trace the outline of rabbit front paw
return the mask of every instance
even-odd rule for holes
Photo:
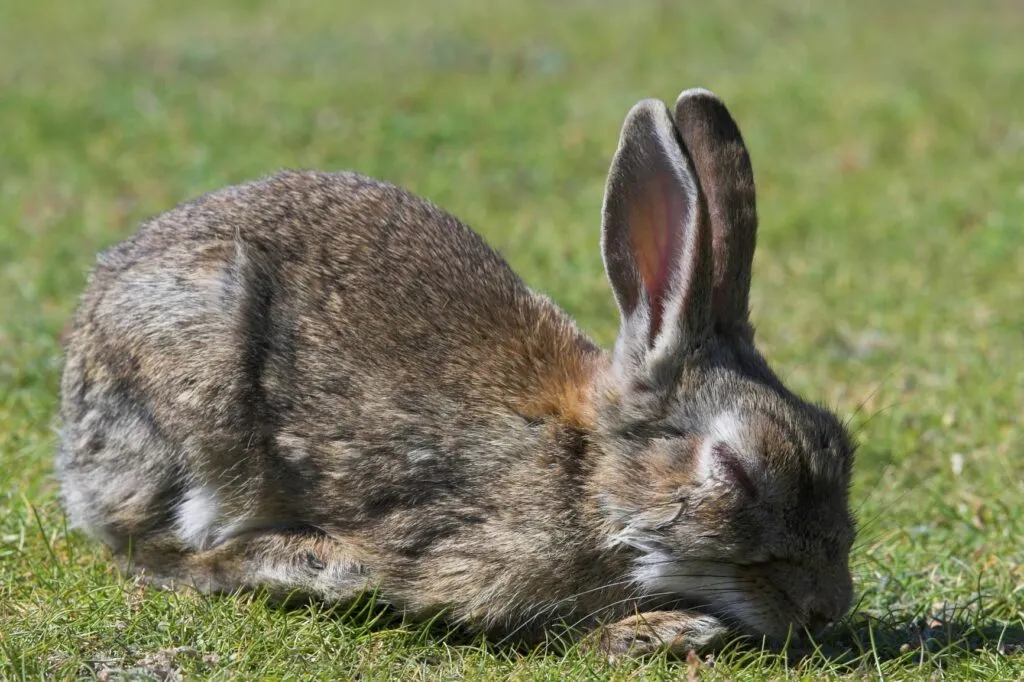
[[[664,650],[676,655],[686,655],[690,650],[699,651],[705,649],[724,638],[728,631],[725,625],[715,617],[693,611],[653,611],[634,615],[617,622],[602,626],[591,635],[589,644],[613,661],[623,655],[641,656]]]

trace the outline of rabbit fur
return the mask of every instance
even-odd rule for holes
[[[134,236],[100,255],[67,337],[58,463],[63,503],[71,522],[107,544],[128,567],[158,581],[215,592],[251,588],[345,602],[369,591],[413,617],[447,616],[485,633],[536,640],[560,622],[582,627],[591,643],[610,654],[700,648],[734,632],[780,638],[841,618],[852,600],[848,557],[855,531],[847,500],[854,445],[836,415],[791,393],[755,349],[747,302],[757,223],[752,166],[738,128],[722,102],[705,89],[683,91],[672,112],[662,101],[641,100],[627,116],[607,181],[600,248],[622,322],[613,353],[601,351],[551,300],[529,288],[499,255],[456,218],[399,188],[352,173],[289,172],[207,194],[146,222]]]

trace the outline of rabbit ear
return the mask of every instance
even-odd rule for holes
[[[621,326],[615,354],[616,367],[653,388],[665,388],[676,378],[688,348],[711,330],[710,304],[711,266],[710,237],[703,197],[690,161],[679,142],[668,108],[658,100],[643,100],[628,113],[608,177],[603,207],[602,250],[605,266],[621,315]]]
[[[719,331],[734,332],[751,339],[753,332],[748,320],[749,293],[757,227],[755,188],[750,158],[738,127],[721,100],[708,90],[696,88],[682,92],[675,104],[675,126],[692,159],[697,176],[705,193],[711,226],[714,269],[712,292],[712,308],[715,325]]]

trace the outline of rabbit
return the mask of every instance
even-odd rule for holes
[[[612,655],[703,649],[737,636],[783,637],[816,632],[848,611],[852,596],[849,556],[855,528],[847,497],[855,445],[837,415],[788,391],[755,347],[748,302],[757,221],[752,165],[738,127],[723,103],[708,90],[688,89],[671,110],[662,100],[643,99],[628,112],[609,173],[602,210],[600,248],[621,324],[612,352],[601,350],[555,303],[527,286],[499,254],[454,216],[399,188],[355,173],[287,172],[201,196],[143,224],[134,236],[100,254],[68,334],[61,390],[61,440],[57,460],[62,502],[70,522],[106,544],[125,566],[154,582],[214,593],[250,589],[344,603],[369,592],[412,619],[443,616],[482,635],[540,642],[556,627],[569,625],[581,643]]]

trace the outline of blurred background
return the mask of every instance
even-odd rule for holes
[[[671,102],[684,87],[707,86],[724,99],[742,128],[754,160],[761,220],[751,305],[762,349],[792,387],[849,415],[862,441],[854,496],[864,527],[857,558],[865,609],[918,615],[941,599],[967,603],[984,592],[995,619],[1019,619],[1024,581],[1021,407],[1024,403],[1024,51],[1024,5],[1015,0],[871,0],[825,3],[808,0],[681,2],[630,0],[388,2],[300,0],[290,2],[102,0],[87,2],[9,0],[0,4],[0,480],[0,524],[9,538],[24,534],[29,502],[38,508],[41,528],[58,529],[62,521],[49,478],[60,367],[59,336],[99,250],[131,234],[141,220],[200,193],[286,168],[354,169],[404,186],[451,211],[484,235],[532,285],[557,299],[607,348],[617,329],[616,311],[601,268],[597,234],[604,179],[623,117],[634,101],[651,95]],[[27,571],[15,553],[1,559],[11,580]],[[17,600],[45,599],[24,583]],[[30,541],[24,557],[44,556]]]

